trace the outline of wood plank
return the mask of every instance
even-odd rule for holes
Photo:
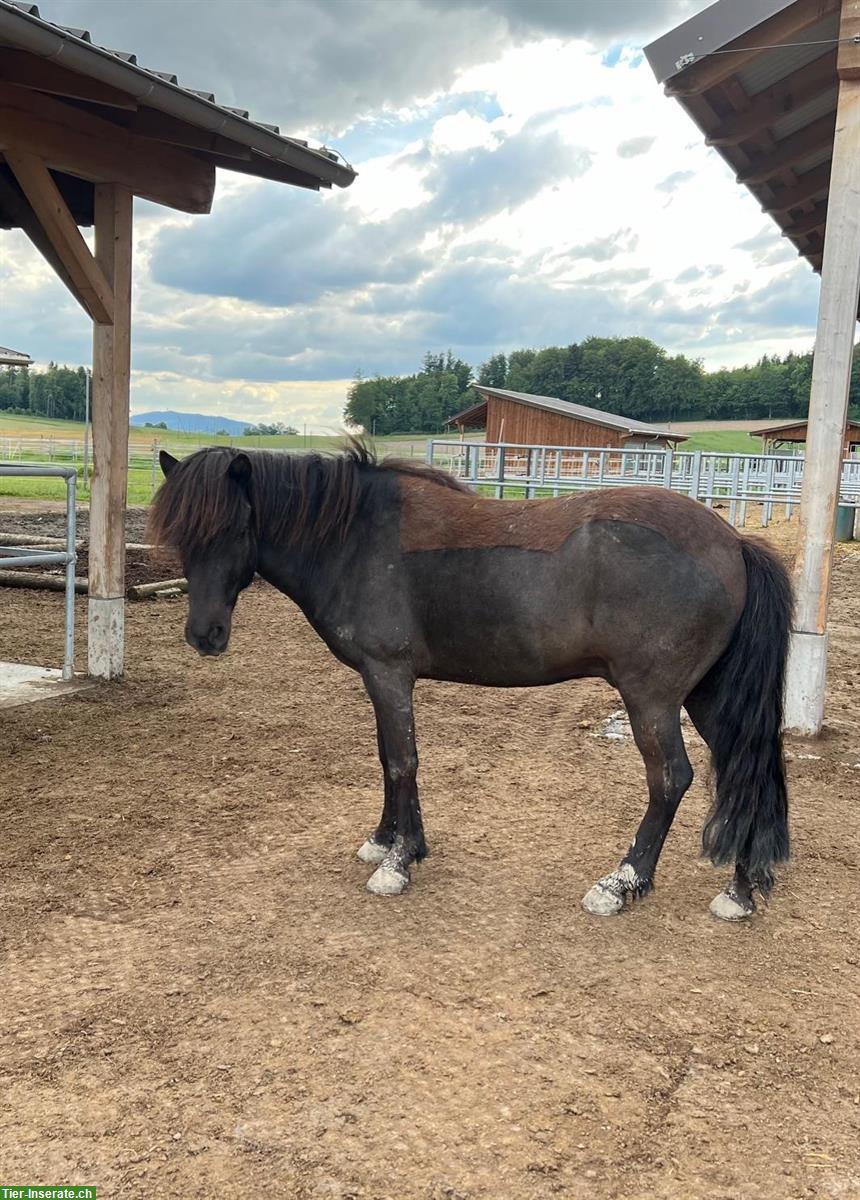
[[[62,282],[89,316],[91,315],[80,293],[41,225],[27,198],[4,172],[0,172],[0,206],[14,222],[13,227],[21,228],[35,247],[47,261]]]
[[[223,136],[192,126],[169,115],[150,108],[141,108],[131,119],[123,122],[123,127],[137,135],[188,149],[218,154],[226,158],[248,160],[252,157],[250,148]]]
[[[838,82],[836,71],[836,50],[828,52],[754,97],[746,110],[725,117],[707,139],[707,144],[712,146],[735,145],[751,137],[832,88],[835,92]]]
[[[171,146],[159,144],[123,129],[112,122],[40,93],[0,83],[0,152],[23,150],[44,160],[48,166],[99,183],[118,183],[137,195],[185,212],[198,213],[210,211],[215,183],[215,167],[193,153]]]
[[[68,69],[56,62],[41,58],[33,54],[7,47],[0,47],[0,79],[7,83],[64,97],[88,101],[124,110],[134,110],[138,107],[135,98],[129,94]]]
[[[825,228],[827,213],[827,202],[818,204],[810,211],[799,216],[783,228],[783,236],[791,238],[820,231]]]
[[[791,662],[788,691],[788,726],[810,733],[819,732],[823,718],[825,641],[840,474],[860,289],[860,208],[855,200],[860,192],[860,80],[842,79],[840,85],[820,297],[808,423],[808,436],[800,512],[800,540],[795,570],[797,650]]]
[[[720,83],[746,65],[761,52],[755,48],[764,45],[769,46],[796,40],[801,33],[827,16],[840,10],[840,0],[803,0],[788,6],[721,49],[732,49],[732,53],[707,56],[667,82],[665,89],[668,95],[683,96],[699,94]]]
[[[130,190],[114,185],[99,185],[96,189],[96,259],[113,286],[115,298],[115,324],[94,327],[92,401],[93,463],[90,510],[88,672],[101,679],[122,675],[124,652],[125,545],[124,525],[127,483],[130,363],[132,230],[132,196]]]
[[[90,251],[44,162],[32,155],[18,151],[6,151],[6,160],[38,220],[39,225],[64,268],[65,277],[73,283],[74,293],[95,322],[109,324],[113,321],[114,297],[109,283]]]
[[[836,122],[836,108],[790,136],[778,142],[773,150],[752,158],[749,165],[737,174],[737,182],[746,185],[765,182],[819,150],[828,147],[832,140]]]
[[[308,174],[288,164],[254,154],[249,162],[210,153],[208,158],[216,167],[267,179],[313,190],[332,187],[329,182]]]
[[[860,79],[860,43],[849,39],[860,38],[860,0],[842,0],[840,43],[837,60],[837,73],[841,79]]]
[[[799,176],[797,185],[775,190],[772,198],[763,202],[763,211],[772,215],[786,212],[827,194],[830,181],[831,163],[828,161]]]

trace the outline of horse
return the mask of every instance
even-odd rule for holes
[[[180,460],[161,452],[163,481],[150,510],[148,540],[177,550],[188,582],[187,642],[202,656],[220,656],[228,647],[236,600],[257,574],[294,601],[337,659],[360,674],[374,709],[385,790],[381,818],[357,854],[375,868],[366,886],[375,895],[399,895],[410,883],[410,867],[428,854],[416,780],[418,765],[413,709],[415,680],[429,679],[495,687],[531,687],[588,677],[605,679],[620,692],[646,772],[649,800],[636,834],[619,865],[592,885],[581,902],[589,913],[607,917],[650,892],[661,849],[693,774],[681,730],[682,707],[710,749],[714,800],[702,836],[704,852],[716,866],[734,865],[733,877],[710,905],[715,917],[740,921],[756,911],[755,892],[767,899],[774,883],[774,867],[789,855],[788,805],[782,744],[783,688],[793,601],[788,575],[771,548],[742,536],[705,504],[655,487],[622,487],[545,499],[503,500],[484,497],[443,470],[377,457],[363,442],[354,441],[341,454],[295,454],[211,446]]]

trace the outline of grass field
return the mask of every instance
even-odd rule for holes
[[[341,439],[336,436],[309,435],[233,438],[131,427],[129,437],[133,453],[129,475],[128,502],[132,505],[147,504],[161,476],[152,471],[152,448],[155,442],[177,452],[202,445],[239,444],[254,448],[305,449],[337,449]],[[3,448],[3,438],[41,439],[45,448],[28,447],[28,452],[15,461],[45,461],[50,455],[57,461],[65,461],[59,447],[51,447],[51,443],[67,440],[84,441],[84,423],[0,413],[0,459],[9,451]],[[685,451],[701,450],[728,453],[762,453],[762,439],[740,429],[707,429],[690,435],[680,448]],[[40,498],[60,500],[65,496],[64,483],[58,480],[0,477],[0,495],[34,499]],[[375,440],[383,452],[422,459],[425,452],[427,436],[394,435]],[[83,481],[79,481],[79,491],[85,496]]]
[[[129,433],[129,443],[132,454],[129,473],[128,502],[132,505],[147,504],[161,475],[152,476],[152,450],[155,443],[179,454],[203,445],[239,445],[255,448],[306,450],[336,450],[342,443],[341,435],[288,435],[228,437],[131,426]],[[26,452],[15,457],[16,462],[43,462],[49,460],[81,467],[80,455],[73,460],[59,443],[72,440],[82,444],[85,430],[83,422],[78,422],[0,413],[0,461],[11,451],[3,443],[3,438],[39,440],[42,446],[28,445]],[[0,495],[28,498],[62,499],[65,495],[65,485],[61,480],[0,477]],[[424,458],[427,436],[396,435],[376,439],[376,444],[386,453],[394,453],[403,457]],[[85,495],[83,481],[79,477],[79,492]]]
[[[715,451],[724,453],[763,454],[763,442],[761,438],[740,430],[708,430],[688,434],[688,440],[680,444],[679,449],[683,451]]]

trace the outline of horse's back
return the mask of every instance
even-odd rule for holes
[[[622,488],[551,500],[499,501],[442,490],[430,483],[410,483],[403,489],[400,540],[428,673],[486,683],[541,683],[588,673],[616,677],[616,663],[636,661],[647,672],[671,644],[680,675],[695,674],[695,663],[703,656],[715,659],[727,641],[744,605],[746,583],[739,536],[718,515],[685,497],[657,488]]]

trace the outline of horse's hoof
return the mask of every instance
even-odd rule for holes
[[[755,904],[751,900],[748,906],[743,905],[735,896],[726,891],[724,891],[717,895],[710,905],[710,912],[716,917],[725,921],[739,921],[751,917],[755,911]]]
[[[360,861],[370,864],[378,864],[382,862],[388,851],[388,847],[376,842],[369,838],[363,844],[357,852],[357,856]]]
[[[408,874],[386,866],[380,865],[367,882],[367,890],[376,895],[397,895],[402,893],[410,883]]]
[[[624,907],[624,895],[608,890],[597,883],[588,891],[581,902],[584,909],[593,915],[602,916],[609,916],[614,915]]]

